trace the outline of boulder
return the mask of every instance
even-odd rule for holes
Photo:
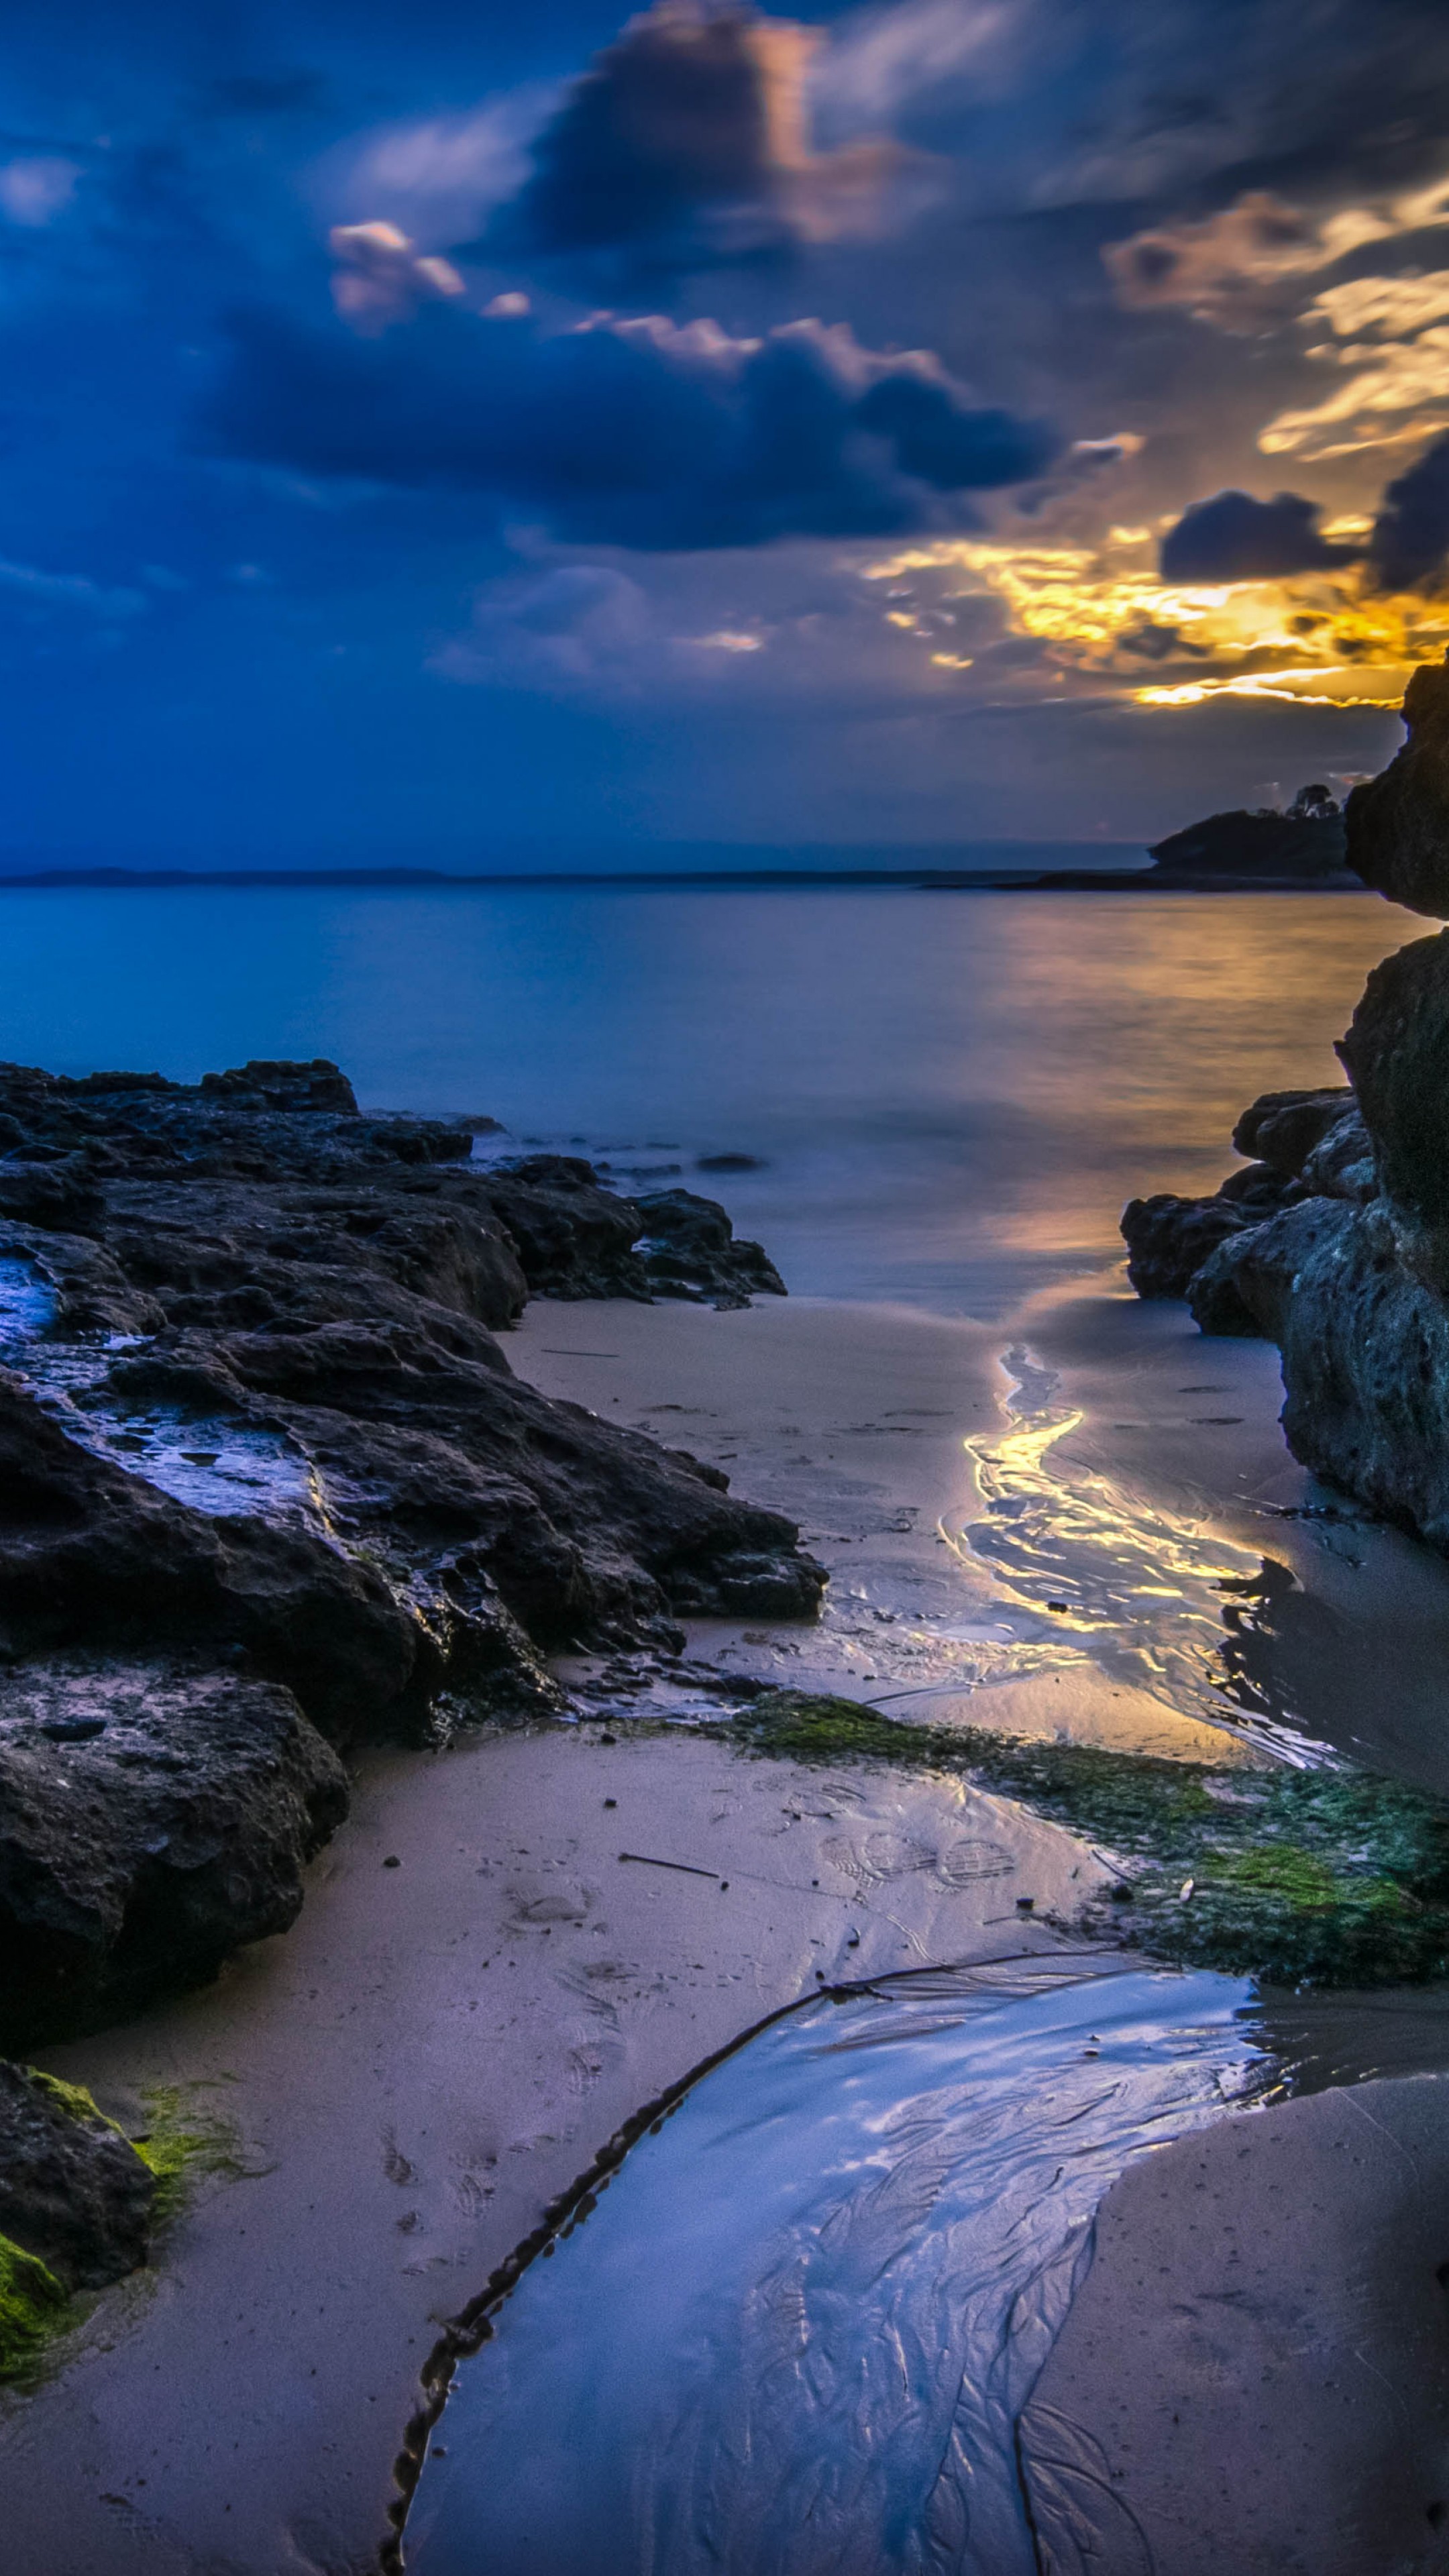
[[[118,2128],[101,2117],[87,2095],[32,2070],[0,2060],[0,2234],[42,2263],[69,2292],[99,2289],[142,2265],[148,2252],[156,2192],[155,2176]]]
[[[122,2017],[159,1993],[209,1979],[235,1947],[287,1929],[302,1904],[304,1866],[346,1813],[349,1792],[341,1764],[286,1690],[244,1675],[94,1653],[32,1660],[0,1673],[0,1939],[6,1965],[0,1988],[0,2044],[12,2050]]]
[[[1346,863],[1370,887],[1412,911],[1440,920],[1449,919],[1449,658],[1444,665],[1421,665],[1410,680],[1402,709],[1409,739],[1381,775],[1353,789],[1346,805]]]
[[[647,1230],[638,1247],[651,1288],[656,1295],[710,1303],[718,1309],[744,1308],[756,1293],[785,1295],[785,1283],[759,1244],[734,1237],[730,1219],[721,1205],[683,1189],[672,1189],[643,1195],[637,1203]]]
[[[1259,1159],[1285,1178],[1297,1177],[1310,1153],[1325,1139],[1340,1120],[1355,1111],[1354,1090],[1345,1086],[1307,1091],[1280,1091],[1262,1095],[1241,1115],[1233,1131],[1232,1142],[1236,1152]]]
[[[1219,1195],[1195,1199],[1162,1193],[1128,1202],[1119,1224],[1128,1249],[1128,1277],[1137,1293],[1144,1298],[1178,1298],[1186,1295],[1193,1280],[1209,1256],[1224,1239],[1239,1234],[1252,1220],[1244,1210]]]
[[[487,1198],[513,1242],[530,1293],[568,1299],[620,1297],[647,1303],[651,1293],[645,1266],[636,1249],[646,1226],[635,1204],[602,1187],[594,1167],[583,1158],[535,1154],[487,1166],[481,1182]]]

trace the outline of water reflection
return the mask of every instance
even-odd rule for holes
[[[727,1149],[762,1156],[766,1168],[711,1181],[746,1233],[766,1238],[795,1292],[900,1298],[996,1318],[1033,1287],[1115,1257],[1117,1210],[1136,1189],[1211,1187],[1226,1167],[1233,1117],[1259,1089],[1341,1078],[1331,1052],[1372,966],[1404,937],[1403,917],[1376,898],[591,891],[536,889],[428,895],[338,893],[6,895],[0,988],[8,1054],[71,1071],[122,1063],[185,1076],[254,1055],[335,1055],[370,1105],[492,1113],[521,1134],[651,1161]]]
[[[1067,1639],[1099,1673],[1192,1722],[1195,1734],[1183,1750],[1203,1754],[1196,1728],[1226,1729],[1297,1765],[1331,1758],[1282,1696],[1272,1652],[1273,1629],[1283,1600],[1300,1588],[1288,1567],[1228,1538],[1206,1518],[1185,1517],[1066,1457],[1063,1446],[1084,1419],[1080,1411],[1056,1403],[1059,1379],[1019,1347],[1004,1357],[1013,1385],[1003,1404],[1007,1428],[969,1440],[985,1513],[943,1533],[962,1561],[990,1569],[994,1610],[1018,1613],[1013,1646],[997,1666],[997,1678],[1029,1671],[1036,1656],[1062,1663]],[[964,1712],[979,1723],[992,1722],[988,1703]]]
[[[819,1998],[758,2036],[700,2083],[658,2134],[644,2138],[582,2226],[528,2271],[459,2381],[438,2426],[406,2530],[406,2566],[427,2576],[827,2576],[1035,2576],[1013,2445],[1015,2421],[1067,2309],[1100,2195],[1129,2159],[1219,2115],[1266,2071],[1241,2015],[1249,1990],[1238,1980],[1124,1966],[1084,1953],[888,1979],[840,1999]]]

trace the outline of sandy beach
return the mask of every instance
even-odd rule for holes
[[[16,2576],[92,2576],[92,2571],[364,2571],[374,2566],[394,2491],[392,2465],[432,2342],[625,2120],[762,2017],[824,1982],[1046,1949],[1110,1872],[1076,1837],[955,1780],[760,1760],[666,1720],[710,1708],[689,1676],[740,1673],[899,1706],[902,1691],[1015,1728],[1197,1756],[1244,1746],[1069,1644],[1014,1676],[998,1620],[985,1622],[949,1533],[980,1510],[971,1442],[995,1438],[1006,1388],[993,1329],[904,1311],[769,1301],[737,1313],[536,1300],[507,1344],[512,1364],[542,1388],[677,1442],[795,1515],[834,1579],[818,1628],[693,1622],[686,1659],[668,1672],[575,1658],[565,1669],[597,1710],[581,1725],[460,1738],[448,1752],[367,1755],[350,1820],[313,1868],[298,1927],[239,1955],[214,1986],[42,2060],[134,2123],[144,2090],[162,2084],[229,2125],[237,2163],[201,2182],[149,2278],[104,2295],[40,2392],[3,2403],[0,2478]],[[1301,1487],[1272,1424],[1270,1356],[1257,1346],[1189,1346],[1178,1319],[1099,1297],[1034,1319],[1084,1414],[1062,1473],[1114,1471],[1138,1498],[1190,1473],[1199,1501],[1246,1532],[1252,1511]],[[1185,1425],[1182,1369],[1185,1348],[1242,1411],[1222,1459]],[[1134,1413],[1121,1413],[1121,1344],[1135,1327]],[[40,2465],[63,2455],[73,2468],[59,2495]],[[1297,2213],[1280,2198],[1272,2214],[1292,2238]]]
[[[314,1867],[295,1931],[240,1955],[212,1988],[43,2060],[124,2113],[150,2085],[180,2086],[235,2128],[240,2175],[204,2181],[146,2286],[103,2296],[59,2373],[33,2397],[3,2402],[0,2476],[15,2576],[93,2576],[93,2570],[371,2570],[385,2530],[394,2459],[438,2325],[462,2307],[624,2120],[765,2014],[833,1979],[1050,1946],[1061,1937],[1017,1914],[1018,1895],[1067,1918],[1105,1874],[1072,1836],[959,1783],[801,1769],[670,1731],[613,1742],[596,1724],[462,1741],[446,1754],[369,1756],[349,1822]],[[697,1628],[695,1653],[866,1693],[883,1671],[870,1592],[886,1583],[903,1607],[947,1601],[953,1562],[934,1526],[970,1492],[960,1424],[993,1404],[989,1335],[911,1315],[768,1304],[742,1313],[538,1302],[507,1347],[539,1384],[651,1422],[711,1457],[738,1439],[743,1489],[815,1494],[814,1542],[849,1568],[837,1618],[818,1630]],[[991,1846],[991,1876],[960,1875],[973,1846]],[[63,2455],[74,2467],[60,2496],[40,2465]]]

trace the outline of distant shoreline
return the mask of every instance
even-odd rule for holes
[[[328,890],[419,892],[541,889],[657,891],[892,890],[943,892],[1264,893],[1321,894],[1366,891],[1360,880],[1345,870],[1326,878],[1170,872],[1154,869],[881,869],[753,869],[518,872],[460,872],[419,868],[237,869],[197,870],[95,867],[26,871],[0,871],[0,892]]]

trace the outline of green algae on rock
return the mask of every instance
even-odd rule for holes
[[[73,2321],[78,2312],[68,2292],[46,2265],[0,2234],[0,2384],[23,2385],[37,2374],[48,2346]]]
[[[763,1752],[819,1761],[863,1758],[969,1776],[1106,1847],[1122,1862],[1122,1881],[1109,1900],[1087,1905],[1079,1928],[1102,1931],[1177,1963],[1258,1975],[1273,1982],[1354,1985],[1424,1981],[1449,1974],[1449,1809],[1409,1786],[1357,1770],[1225,1769],[973,1729],[919,1729],[846,1699],[787,1690],[764,1693],[731,1726],[735,1737]]]

